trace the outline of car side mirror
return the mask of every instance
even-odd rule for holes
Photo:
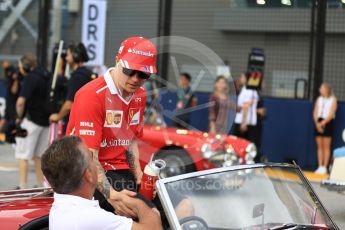
[[[262,204],[255,205],[253,209],[253,212],[252,217],[255,218],[259,217],[264,215],[264,207],[265,207],[264,203],[260,203]]]

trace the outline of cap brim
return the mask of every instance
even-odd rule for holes
[[[121,64],[122,62],[123,67],[130,69],[136,70],[148,73],[154,74],[158,71],[157,70],[155,66],[149,66],[141,64],[131,63],[125,60],[121,59],[120,60]]]

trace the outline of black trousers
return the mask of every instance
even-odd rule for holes
[[[138,187],[135,182],[135,178],[133,174],[130,170],[109,170],[111,171],[106,171],[106,173],[105,174],[109,182],[113,188],[117,191],[121,191],[124,189],[128,189],[126,190],[137,192],[138,188]],[[115,209],[113,207],[107,200],[103,195],[103,194],[96,189],[94,196],[95,199],[98,200],[101,208],[107,211],[114,213]]]
[[[233,135],[246,139],[252,142],[256,145],[257,149],[257,154],[254,160],[256,162],[260,162],[261,160],[261,156],[262,156],[260,151],[261,147],[261,137],[262,127],[258,125],[255,126],[251,125],[247,125],[247,131],[243,132],[240,129],[240,124],[234,124],[232,134],[233,132]]]
[[[236,122],[233,127],[233,133],[234,135],[248,140],[255,143],[257,138],[256,137],[256,131],[255,129],[256,127],[252,125],[247,125],[247,131],[243,132],[240,129],[240,124],[236,124]]]

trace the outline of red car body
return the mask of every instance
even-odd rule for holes
[[[51,206],[53,202],[53,196],[46,197],[28,198],[34,196],[34,194],[41,194],[45,191],[42,189],[28,189],[26,190],[16,190],[12,191],[0,192],[0,217],[1,229],[7,229],[9,230],[14,229],[18,229],[27,223],[43,216],[48,216]]]
[[[173,128],[169,127],[169,128],[157,126],[145,125],[143,137],[138,141],[139,146],[140,157],[142,169],[152,158],[162,158],[167,161],[167,165],[169,166],[169,156],[174,155],[176,159],[179,157],[185,161],[183,162],[189,161],[189,169],[180,171],[173,175],[194,171],[198,171],[223,166],[223,163],[228,159],[220,159],[216,163],[202,153],[205,146],[209,146],[210,150],[218,153],[218,158],[223,158],[224,154],[228,153],[234,158],[228,166],[238,164],[254,163],[253,160],[256,154],[256,148],[252,143],[244,139],[229,135],[217,135],[199,131]],[[250,151],[254,151],[255,153],[252,152],[250,156],[247,156]],[[251,149],[247,149],[250,145]]]

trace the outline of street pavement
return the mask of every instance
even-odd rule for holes
[[[6,190],[10,190],[16,187],[18,184],[19,173],[14,155],[14,151],[11,145],[5,144],[0,144],[0,191]],[[345,194],[339,194],[335,192],[328,191],[327,189],[320,187],[319,182],[313,182],[311,183],[317,194],[326,208],[329,212],[334,220],[336,222],[340,229],[345,229]],[[34,169],[33,162],[30,162],[29,176],[28,180],[29,182],[29,186],[33,187],[35,184],[35,174]]]

